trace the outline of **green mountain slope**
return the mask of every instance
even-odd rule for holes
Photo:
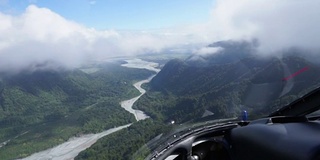
[[[291,56],[285,56],[279,59],[275,57],[261,58],[250,54],[239,59],[226,58],[226,63],[199,65],[195,62],[189,63],[188,59],[186,60],[180,60],[176,59],[169,61],[149,84],[144,86],[148,91],[134,105],[134,107],[145,111],[155,122],[160,121],[160,126],[154,124],[150,126],[150,122],[140,122],[127,129],[103,138],[98,142],[87,150],[82,152],[76,159],[122,159],[136,159],[142,157],[136,155],[137,150],[142,147],[150,140],[157,135],[164,132],[166,127],[170,127],[169,122],[173,120],[178,124],[183,123],[192,123],[202,119],[211,120],[219,118],[236,117],[240,115],[243,110],[247,110],[252,118],[270,113],[279,107],[293,100],[302,94],[320,84],[320,76],[318,76],[320,69],[319,65],[312,63],[301,57]],[[283,80],[287,77],[297,72],[307,66],[307,70],[298,74],[290,80]],[[144,151],[148,152],[148,147]],[[202,117],[206,115],[210,117]]]
[[[135,121],[134,116],[120,107],[119,101],[138,95],[140,93],[131,85],[136,81],[147,78],[154,73],[146,70],[124,68],[118,64],[106,64],[98,66],[100,71],[88,74],[80,70],[58,72],[56,71],[40,71],[9,76],[3,76],[0,85],[0,143],[9,140],[7,144],[0,148],[0,155],[1,159],[11,159],[26,156],[30,154],[53,146],[68,140],[71,136],[75,136],[86,133],[98,132],[116,126],[131,123]]]
[[[178,125],[182,123],[191,123],[199,121],[223,118],[238,117],[243,110],[247,110],[250,118],[265,116],[311,90],[317,86],[320,86],[320,65],[314,61],[307,60],[304,56],[304,52],[297,54],[289,51],[282,56],[275,56],[263,57],[256,54],[254,43],[226,41],[212,44],[208,47],[221,47],[222,49],[216,53],[205,55],[193,55],[185,59],[175,59],[167,62],[160,72],[154,77],[150,83],[143,86],[148,91],[132,106],[144,111],[153,119],[148,122],[140,122],[131,126],[131,132],[127,132],[130,128],[103,138],[89,149],[81,153],[76,159],[138,159],[135,154],[137,150],[154,137],[164,131],[156,129],[156,124],[149,126],[151,121],[155,121],[160,123],[162,128],[169,127],[169,122],[174,121]],[[148,148],[144,151],[148,152]]]
[[[267,57],[263,58],[250,54],[237,60],[233,59],[220,64],[213,63],[209,65],[196,65],[203,61],[189,63],[188,59],[186,60],[173,60],[167,63],[159,73],[150,83],[150,91],[138,101],[135,107],[145,111],[155,118],[159,118],[168,121],[172,119],[181,122],[185,122],[191,119],[200,118],[207,111],[214,113],[215,118],[224,117],[236,117],[241,114],[241,110],[248,110],[252,116],[262,115],[266,115],[295,99],[297,96],[307,92],[319,84],[320,80],[319,72],[320,68],[318,64],[310,62],[302,57],[286,55],[281,58],[273,57]],[[220,53],[218,57],[221,58]],[[227,54],[224,56],[231,56]]]

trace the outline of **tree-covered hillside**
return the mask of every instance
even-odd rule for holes
[[[146,148],[142,148],[149,140],[155,137],[161,133],[168,132],[171,126],[170,125],[166,125],[159,121],[154,121],[150,119],[145,119],[147,120],[140,121],[127,128],[120,131],[107,136],[103,138],[96,143],[88,149],[80,153],[76,158],[80,160],[85,159],[95,160],[98,159],[114,160],[121,159],[127,159],[142,160],[149,154],[150,150],[149,151],[146,145]],[[141,147],[141,151],[139,153],[138,151]]]
[[[135,108],[145,111],[154,121],[158,121],[164,125],[174,120],[176,124],[187,123],[191,123],[204,120],[210,120],[222,118],[239,117],[243,110],[247,110],[250,118],[254,119],[258,117],[265,116],[311,90],[320,85],[320,65],[304,58],[302,53],[293,55],[291,52],[283,53],[282,56],[258,56],[254,48],[254,43],[226,41],[212,44],[208,47],[221,47],[222,49],[216,53],[205,55],[193,55],[185,59],[174,59],[166,63],[160,72],[154,77],[150,83],[143,86],[147,91],[134,105]],[[161,131],[149,126],[149,122],[139,123],[130,127],[134,131],[128,132],[129,129],[111,135],[104,138],[89,149],[81,153],[77,158],[80,159],[135,159],[134,153],[147,142],[152,139],[152,136]]]
[[[0,155],[1,159],[11,159],[26,156],[30,154],[53,146],[68,140],[68,138],[86,133],[98,132],[112,127],[131,123],[135,121],[134,116],[121,108],[119,102],[137,95],[140,93],[131,85],[136,81],[144,79],[154,73],[146,70],[125,68],[116,63],[114,64],[110,63],[97,66],[96,72],[89,73],[85,73],[86,69],[69,71],[39,71],[14,75],[2,75],[0,85],[0,143],[7,141],[8,143],[0,148]]]
[[[210,55],[208,55],[204,66],[203,59],[183,60],[175,59],[168,62],[159,73],[149,84],[149,90],[135,105],[135,107],[145,111],[152,117],[161,119],[165,121],[174,120],[180,123],[188,121],[192,119],[201,118],[205,112],[214,114],[213,118],[226,117],[235,117],[239,116],[242,110],[247,110],[253,116],[266,115],[295,99],[299,96],[318,85],[320,81],[320,77],[318,74],[320,71],[320,65],[312,62],[301,56],[294,56],[288,53],[279,58],[274,56],[262,57],[255,54],[247,47],[243,47],[247,43],[232,43],[226,46],[231,48],[225,48],[220,52]],[[239,58],[229,58],[232,54]],[[217,63],[215,58],[223,60]],[[236,52],[238,48],[239,53]]]

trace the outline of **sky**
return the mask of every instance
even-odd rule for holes
[[[47,8],[56,13],[69,20],[74,21],[87,27],[94,28],[100,30],[108,29],[127,30],[137,30],[156,29],[189,24],[206,22],[210,17],[210,9],[212,8],[214,0],[203,0],[199,1],[193,0],[48,0],[2,0],[1,10],[6,13],[18,15],[24,12],[27,7],[32,4],[42,8],[42,7]]]
[[[243,40],[250,41],[254,39],[259,42],[258,50],[259,54],[266,55],[276,54],[291,47],[296,47],[308,50],[314,53],[320,53],[320,8],[320,0],[314,0],[229,0],[94,0],[0,0],[0,72],[8,72],[17,73],[25,70],[54,69],[72,69],[87,63],[88,61],[119,56],[133,56],[141,54],[153,54],[162,53],[170,50],[191,52],[197,54],[201,54],[218,51],[220,49],[208,49],[205,45],[222,40]],[[204,46],[201,48],[190,48],[190,46]]]

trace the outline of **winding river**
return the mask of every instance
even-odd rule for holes
[[[78,137],[74,137],[69,139],[68,141],[61,144],[55,147],[36,153],[35,153],[28,157],[24,158],[24,160],[68,160],[73,159],[82,151],[88,148],[92,145],[99,139],[110,134],[128,127],[132,124],[128,124],[118,127],[114,128],[95,134],[89,134]],[[137,82],[133,86],[138,89],[141,94],[138,96],[131,99],[120,102],[121,107],[134,115],[137,121],[148,118],[150,117],[140,110],[136,110],[132,108],[133,104],[146,92],[141,86],[142,84],[150,82],[150,81],[156,74],[147,79]],[[161,69],[157,69],[158,65],[157,63],[144,61],[140,59],[133,59],[131,60],[126,60],[127,64],[122,64],[123,67],[145,69],[158,73]]]
[[[123,108],[134,115],[137,121],[149,118],[144,112],[140,110],[136,110],[132,108],[133,104],[146,92],[141,86],[142,86],[142,84],[150,82],[151,80],[156,74],[155,74],[150,77],[149,78],[138,82],[133,85],[140,93],[140,95],[131,99],[120,102],[121,107]],[[156,72],[154,73],[158,73],[161,70],[156,68],[158,65],[157,63],[149,62],[144,61],[140,59],[136,59],[132,60],[126,60],[127,63],[122,65],[122,66],[130,68],[135,68],[146,69]]]

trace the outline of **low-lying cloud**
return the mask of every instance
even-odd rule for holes
[[[99,31],[66,19],[46,8],[40,8],[34,5],[30,5],[23,14],[16,16],[5,14],[0,12],[0,72],[18,72],[25,69],[31,70],[44,69],[49,69],[72,68],[80,66],[89,60],[118,56],[135,55],[145,53],[157,53],[169,48],[179,49],[179,46],[185,46],[189,44],[209,44],[216,41],[225,40],[248,40],[257,39],[260,43],[258,50],[264,54],[270,54],[280,50],[292,47],[297,47],[317,52],[319,50],[320,34],[319,30],[320,26],[320,2],[317,0],[309,0],[305,1],[297,0],[225,0],[217,0],[212,10],[211,17],[207,23],[176,27],[170,29],[166,29],[154,31],[125,31],[109,30]],[[201,54],[207,54],[215,51],[205,48],[198,51]]]

